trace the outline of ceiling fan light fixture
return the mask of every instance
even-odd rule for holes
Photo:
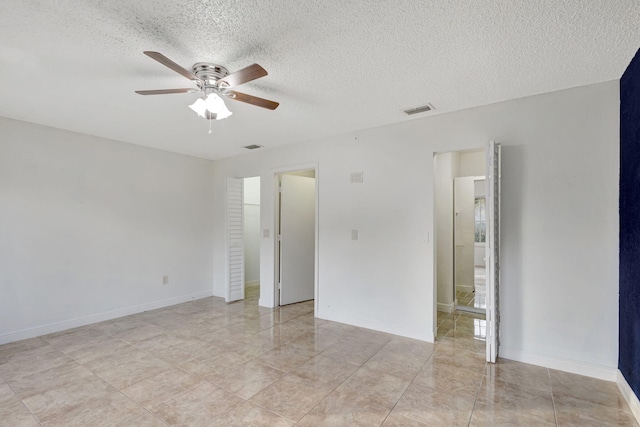
[[[205,98],[199,98],[192,104],[188,106],[201,117],[210,119],[221,120],[228,117],[233,114],[226,106],[222,98],[215,93],[211,93]]]
[[[215,119],[220,120],[228,117],[232,115],[232,113],[226,106],[222,98],[214,93],[210,93],[206,98],[205,102],[207,111],[216,115]]]
[[[205,100],[203,98],[199,98],[192,104],[188,106],[201,117],[206,118],[205,114],[207,109],[206,106]]]

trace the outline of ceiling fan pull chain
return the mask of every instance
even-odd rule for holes
[[[208,134],[212,134],[212,123],[211,125],[212,120],[208,120],[209,124],[209,129]]]

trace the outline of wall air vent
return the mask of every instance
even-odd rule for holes
[[[253,145],[244,146],[243,148],[247,149],[252,150],[264,147],[261,145],[257,145],[253,144]]]
[[[408,115],[412,115],[430,111],[435,110],[435,108],[430,104],[426,104],[426,105],[405,110],[403,111]]]

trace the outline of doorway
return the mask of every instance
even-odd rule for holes
[[[500,212],[501,146],[492,141],[487,144],[487,148],[434,154],[434,188],[435,272],[434,276],[436,296],[436,336],[440,336],[448,330],[447,326],[461,316],[474,316],[474,337],[485,342],[487,362],[496,362],[499,340],[498,289],[500,281],[499,267],[500,251]],[[484,243],[484,259],[481,258]],[[481,286],[484,278],[485,286]],[[481,193],[484,186],[485,194]]]
[[[453,313],[458,305],[463,302],[461,292],[467,294],[467,300],[472,300],[474,291],[475,222],[474,203],[476,177],[483,177],[486,173],[485,150],[479,149],[434,154],[434,197],[435,263],[435,278],[437,293],[437,312]],[[456,292],[460,298],[456,299]]]
[[[434,153],[434,226],[435,242],[434,261],[435,271],[436,327],[435,334],[439,337],[448,332],[459,316],[474,316],[474,338],[485,341],[486,361],[495,363],[498,354],[499,336],[500,232],[501,162],[501,145],[490,140],[485,149],[480,149],[443,153]],[[468,291],[467,299],[475,305],[475,293],[479,294],[477,300],[479,306],[485,305],[484,314],[481,307],[461,307],[460,289]],[[484,243],[484,262],[478,262],[482,252],[482,243]],[[479,293],[484,278],[484,297]],[[461,256],[468,260],[462,266]],[[480,193],[483,186],[486,194]]]
[[[276,173],[276,179],[277,187],[275,209],[276,227],[275,275],[276,291],[276,305],[280,306],[315,300],[317,292],[316,280],[317,238],[317,185],[315,169],[305,169]]]

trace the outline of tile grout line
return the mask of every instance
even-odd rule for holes
[[[84,364],[80,362],[71,356],[66,353],[62,350],[58,349],[60,351],[88,372],[89,372],[98,380],[105,384],[116,392],[120,394],[124,397],[131,402],[136,405],[136,407],[148,413],[152,416],[157,419],[158,418],[145,407],[136,402],[123,392],[105,379],[99,376],[98,374],[84,366]],[[164,420],[160,419],[165,425],[170,426]],[[127,344],[129,344],[118,338],[114,338]],[[131,385],[137,384],[137,382]],[[55,420],[56,417],[52,418]],[[51,345],[56,346],[50,343]],[[90,399],[90,401],[94,399]]]
[[[485,367],[483,371],[483,374],[481,378],[480,383],[476,390],[476,393],[473,406],[471,411],[467,425],[468,426],[470,426],[473,415],[475,411],[478,400],[479,395],[482,388],[483,383],[487,382],[488,363],[485,360]]]
[[[476,390],[474,401],[469,418],[468,423],[467,421],[467,426],[470,426],[476,406],[481,388],[482,388],[483,382],[486,382],[488,368],[488,364],[485,359],[483,374],[480,381],[480,383]],[[461,314],[458,314],[458,319],[460,318]],[[450,329],[447,334],[445,335],[449,335]]]
[[[24,400],[19,396],[11,385],[3,378],[3,382],[9,387],[16,397],[20,402],[29,412],[39,425],[42,426],[42,422],[38,416],[34,413]],[[54,348],[66,356],[75,361],[76,360],[72,358],[52,344],[44,337],[38,337],[48,345]]]
[[[24,401],[15,391],[13,387],[7,382],[3,379],[4,383],[9,387],[14,394],[15,396],[20,402],[29,412],[39,425],[42,426],[42,423],[39,417],[36,416],[31,409]]]
[[[553,386],[551,380],[550,371],[547,367],[547,373],[549,380],[549,384],[551,392],[551,396],[554,414],[554,420],[557,427],[558,425],[558,420],[556,407],[554,394],[553,391]]]

